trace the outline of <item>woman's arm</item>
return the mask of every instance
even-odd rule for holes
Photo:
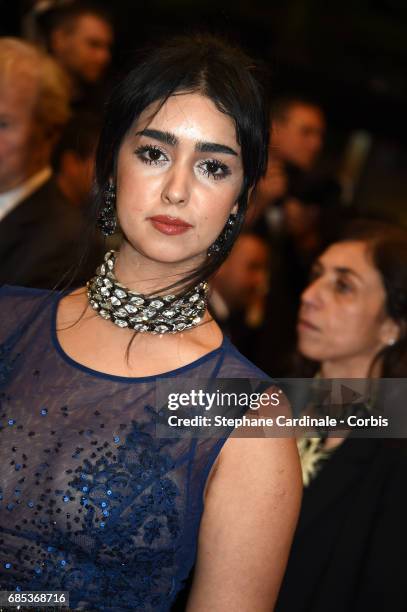
[[[207,487],[205,506],[200,529],[197,560],[193,584],[187,607],[187,612],[269,612],[273,610],[283,576],[300,507],[302,487],[301,474],[295,439],[265,438],[242,438],[230,437],[224,445]]]

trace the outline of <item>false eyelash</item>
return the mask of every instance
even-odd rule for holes
[[[214,159],[208,159],[202,161],[199,165],[202,172],[209,177],[210,175],[215,180],[222,179],[231,174],[229,167],[223,163],[218,160]],[[216,174],[204,168],[206,164],[213,164],[217,166],[217,169],[222,169],[222,174]]]
[[[158,164],[168,159],[166,155],[158,146],[154,145],[142,145],[135,150],[135,154],[137,154],[140,159],[145,163],[150,165],[154,164]],[[165,159],[161,159],[155,160],[148,158],[142,155],[146,153],[154,151],[159,153],[165,157]]]

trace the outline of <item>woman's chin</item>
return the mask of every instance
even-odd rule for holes
[[[164,266],[171,266],[180,267],[187,272],[193,270],[201,264],[206,259],[206,254],[187,254],[179,252],[180,253],[155,253],[147,256],[149,259],[157,264],[161,264]]]
[[[128,240],[128,243],[133,251],[139,254],[145,260],[155,264],[160,264],[164,266],[188,264],[185,269],[191,270],[195,268],[205,260],[206,256],[206,251],[197,253],[194,251],[186,251],[185,248],[170,248],[167,246],[162,246],[151,248],[151,245],[147,245],[144,249],[143,245],[139,245],[134,241]]]
[[[322,351],[320,347],[315,346],[308,342],[301,342],[301,340],[298,344],[298,351],[303,357],[312,361],[320,362],[326,360],[326,354]]]

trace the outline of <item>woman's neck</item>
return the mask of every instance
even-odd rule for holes
[[[373,372],[370,371],[372,362],[372,356],[364,356],[347,357],[346,359],[338,360],[327,360],[321,363],[320,369],[320,373],[323,378],[337,378],[341,379],[354,378],[367,378],[380,376],[380,365],[376,366]]]
[[[115,265],[115,275],[119,282],[130,289],[143,294],[155,293],[153,291],[162,292],[162,288],[179,281],[202,263],[202,257],[198,257],[181,262],[173,263],[155,261],[136,251],[125,239],[117,255]],[[173,290],[179,292],[179,286]]]

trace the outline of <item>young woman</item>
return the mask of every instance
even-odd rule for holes
[[[300,439],[299,444],[305,489],[302,510],[286,573],[276,609],[282,612],[293,609],[297,612],[381,612],[385,610],[401,612],[407,609],[407,591],[404,568],[407,534],[405,519],[407,511],[407,457],[404,440],[355,438],[350,434],[347,438],[327,437]],[[298,319],[298,347],[301,354],[310,361],[320,377],[332,379],[367,378],[407,378],[407,231],[381,222],[363,220],[351,223],[341,239],[326,249],[313,265],[311,281],[303,293]],[[395,397],[403,393],[404,385],[395,380],[390,393]],[[369,415],[369,406],[365,406],[365,417]]]
[[[265,167],[267,146],[266,114],[251,60],[215,39],[186,39],[155,50],[117,85],[108,105],[97,156],[96,199],[99,226],[107,236],[119,226],[124,238],[118,253],[109,253],[88,286],[66,294],[3,287],[1,294],[2,390],[0,545],[0,588],[19,591],[69,590],[72,609],[123,610],[168,610],[196,560],[196,571],[187,609],[195,612],[272,611],[283,574],[300,503],[300,470],[294,440],[238,438],[158,438],[154,433],[158,415],[155,394],[159,382],[184,378],[264,378],[264,374],[243,358],[223,335],[206,310],[207,279],[223,262],[243,223],[248,194]]]

